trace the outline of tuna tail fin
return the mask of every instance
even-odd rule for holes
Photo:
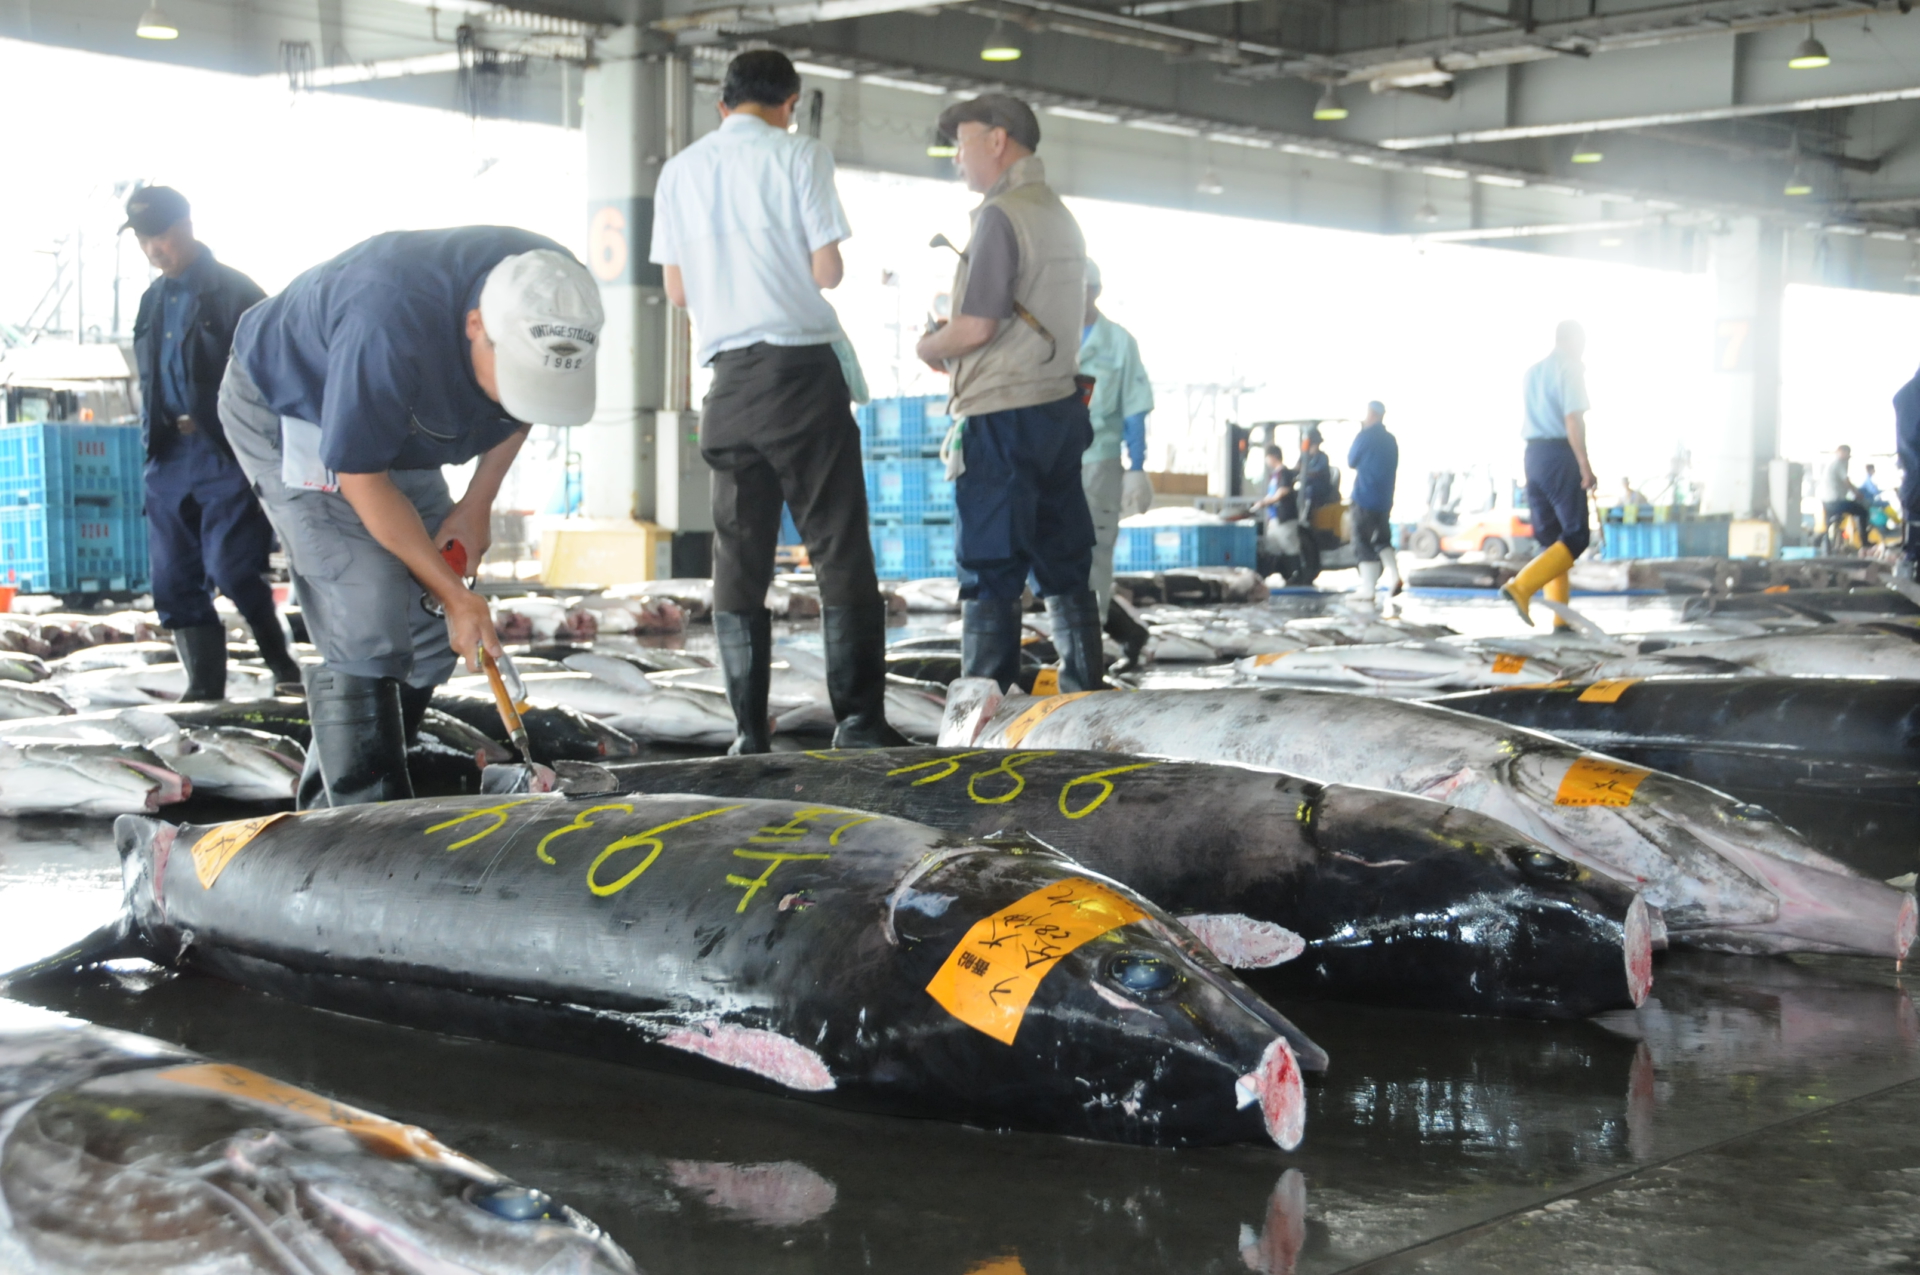
[[[147,956],[148,952],[135,932],[129,917],[124,916],[101,927],[69,947],[35,962],[0,975],[0,991],[50,975],[68,974],[121,957]]]

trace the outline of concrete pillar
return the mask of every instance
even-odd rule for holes
[[[643,29],[626,25],[595,46],[596,61],[584,72],[581,119],[588,147],[589,266],[600,283],[607,319],[599,355],[598,409],[592,423],[577,434],[583,465],[583,511],[588,517],[656,520],[660,512],[656,414],[685,408],[687,344],[685,316],[666,300],[660,268],[648,261],[653,219],[653,194],[662,165],[687,135],[692,83],[685,59],[649,50]]]
[[[1693,452],[1696,476],[1703,483],[1702,512],[1730,513],[1737,517],[1767,517],[1770,508],[1769,465],[1778,453],[1779,364],[1784,283],[1784,241],[1781,229],[1752,218],[1735,219],[1711,240],[1711,264],[1717,292],[1713,350],[1716,408]]]

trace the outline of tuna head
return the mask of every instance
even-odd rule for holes
[[[1153,904],[1024,837],[934,852],[903,877],[887,902],[886,934],[937,1008],[933,1017],[919,1019],[912,1051],[922,1071],[961,1093],[991,1094],[1000,1121],[1104,1140],[1175,1145],[1268,1139],[1291,1150],[1305,1129],[1302,1069],[1325,1069],[1326,1054],[1220,964],[1199,941]],[[884,1087],[894,1078],[875,1073],[875,1086]]]
[[[1380,999],[1442,1010],[1488,1010],[1540,1018],[1575,1018],[1641,1004],[1651,985],[1652,932],[1646,906],[1633,889],[1593,871],[1491,817],[1428,799],[1334,784],[1303,805],[1300,816],[1320,856],[1316,894],[1327,912],[1301,959],[1247,980],[1263,993],[1313,989],[1316,982],[1337,976],[1342,986],[1374,986]],[[1474,989],[1470,1006],[1451,1003],[1462,987]]]
[[[183,728],[152,742],[154,753],[191,782],[195,791],[239,801],[272,801],[292,799],[305,759],[305,750],[293,740],[261,731],[231,727]]]
[[[1510,766],[1512,792],[1527,804],[1546,837],[1608,873],[1639,882],[1649,903],[1659,908],[1675,942],[1741,952],[1826,951],[1903,958],[1914,937],[1915,905],[1911,895],[1862,877],[1811,848],[1771,814],[1689,780],[1569,749],[1523,751]]]
[[[190,782],[143,747],[128,744],[25,740],[0,745],[0,814],[63,813],[101,816],[155,811],[159,806],[184,800],[192,791]]]
[[[552,1275],[632,1275],[634,1264],[592,1222],[567,1207],[445,1147],[425,1132],[300,1090],[239,1067],[191,1061],[88,1080],[44,1095],[23,1112],[7,1133],[0,1177],[14,1238],[46,1269],[131,1275],[162,1270],[373,1270],[475,1275],[539,1272]]]

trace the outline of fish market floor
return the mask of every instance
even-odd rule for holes
[[[433,1130],[454,1146],[567,1200],[607,1227],[651,1275],[881,1271],[931,1275],[1051,1275],[1056,1272],[1905,1271],[1920,1264],[1920,1024],[1904,980],[1883,963],[1839,959],[1759,960],[1668,953],[1647,1007],[1598,1022],[1540,1025],[1295,1002],[1281,1007],[1332,1054],[1333,1069],[1313,1086],[1306,1144],[1295,1156],[1253,1146],[1180,1152],[1149,1151],[863,1116],[570,1057],[455,1039],[294,1007],[208,979],[114,971],[32,988],[34,1003],[96,1022],[150,1034]],[[116,912],[119,876],[106,824],[27,820],[0,822],[0,969],[52,952]]]

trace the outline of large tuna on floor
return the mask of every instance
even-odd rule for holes
[[[1330,781],[1361,783],[1442,799],[1503,820],[1575,860],[1639,887],[1676,941],[1737,952],[1827,951],[1903,958],[1914,937],[1917,912],[1913,895],[1859,875],[1811,847],[1768,812],[1687,780],[1589,753],[1552,737],[1441,707],[1325,691],[1287,688],[1085,693],[1040,699],[1001,696],[989,680],[965,679],[952,688],[942,743],[951,746],[1088,748],[1264,766]]]
[[[1770,678],[1687,678],[1627,679],[1515,688],[1444,697],[1438,704],[1555,735],[1573,744],[1691,779],[1774,811],[1818,847],[1866,875],[1888,879],[1920,869],[1920,681],[1871,678]]]
[[[1640,1003],[1652,974],[1646,909],[1631,890],[1590,872],[1494,820],[1426,799],[1243,769],[1077,751],[998,751],[917,748],[780,754],[608,766],[613,791],[802,798],[906,817],[968,837],[1021,829],[1097,872],[1119,879],[1171,911],[1264,997],[1310,994],[1456,1012],[1572,1018]]]
[[[918,825],[817,804],[672,796],[574,800],[553,797],[421,799],[194,828],[129,816],[116,824],[127,894],[123,919],[37,969],[87,964],[117,952],[211,973],[318,1006],[420,1026],[673,1067],[848,1107],[1145,1144],[1213,1143],[1265,1138],[1293,1147],[1305,1119],[1300,1067],[1325,1067],[1325,1056],[1153,903],[1033,842],[974,843]]]
[[[216,1063],[150,1038],[102,1029],[16,1005],[0,1015],[0,1269],[12,1275],[213,1275],[217,1272],[410,1272],[443,1275],[514,1275],[536,1271],[582,1275],[632,1275],[634,1263],[590,1221],[564,1205],[442,1145],[427,1131],[345,1105],[238,1066]]]
[[[108,816],[156,811],[162,806],[182,801],[192,794],[192,783],[144,746],[110,741],[20,739],[16,741],[0,740],[0,815],[75,815]]]
[[[248,802],[292,800],[305,759],[304,747],[288,736],[248,728],[186,725],[165,713],[149,708],[129,708],[71,715],[0,722],[0,740],[25,746],[40,739],[133,744],[151,751],[165,765],[190,781],[195,794]]]

